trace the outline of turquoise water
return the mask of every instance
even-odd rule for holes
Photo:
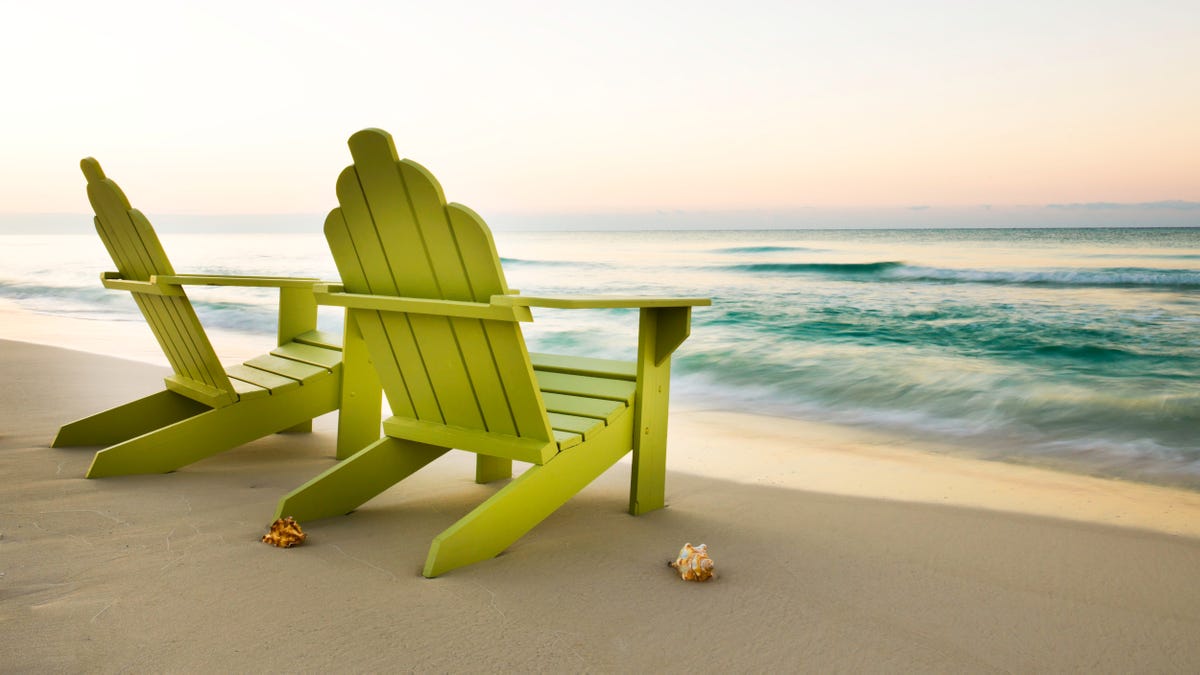
[[[694,311],[692,336],[676,356],[675,396],[688,404],[866,426],[955,447],[985,457],[1046,463],[1068,469],[1200,488],[1200,229],[1077,229],[1073,230],[880,230],[570,233],[495,233],[510,285],[527,294],[631,294],[711,296],[715,305]],[[129,297],[100,288],[96,276],[111,266],[95,236],[4,236],[0,294],[34,311],[110,321],[139,321]],[[336,277],[320,235],[288,235],[282,252],[279,235],[163,235],[164,242],[179,271]],[[621,310],[575,311],[538,311],[526,334],[533,349],[631,358],[635,341],[636,313]],[[202,288],[193,294],[203,320],[214,327],[256,333],[273,333],[273,292]],[[322,327],[336,330],[341,318],[332,309],[322,313]]]

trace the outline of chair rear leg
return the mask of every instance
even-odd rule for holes
[[[168,390],[160,392],[61,426],[50,447],[93,446],[105,446],[119,443],[210,410],[210,407]]]
[[[262,398],[241,401],[225,407],[210,410],[114,445],[97,453],[87,474],[88,478],[133,474],[166,473],[207,457],[290,427],[335,409],[338,401],[338,382],[334,374],[327,374],[296,389]]]
[[[444,454],[449,449],[385,436],[340,462],[281,499],[274,518],[291,516],[300,522],[348,513],[364,503]]]
[[[544,465],[533,466],[434,539],[422,574],[427,577],[435,577],[447,571],[496,556],[560,507],[631,450],[632,414],[625,414],[596,439],[562,452]]]
[[[476,474],[475,481],[480,484],[488,483],[512,477],[512,459],[495,457],[479,454],[476,458]]]

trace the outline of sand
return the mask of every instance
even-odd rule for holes
[[[313,434],[272,436],[166,475],[84,480],[94,448],[49,449],[59,424],[159,389],[162,367],[21,342],[0,340],[0,671],[254,672],[261,671],[677,671],[1198,672],[1200,662],[1200,494],[939,454],[904,441],[835,426],[678,407],[672,412],[666,509],[636,518],[625,513],[630,467],[620,463],[498,558],[427,580],[419,575],[431,538],[497,488],[472,483],[472,455],[454,452],[348,516],[305,523],[309,544],[285,551],[259,543],[279,496],[332,464],[336,415],[319,418]],[[664,564],[685,541],[708,543],[720,577],[707,585],[681,582]]]

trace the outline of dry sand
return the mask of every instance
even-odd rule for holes
[[[332,464],[334,415],[317,420],[316,433],[270,437],[166,475],[84,480],[93,449],[48,449],[59,424],[159,389],[161,367],[19,342],[0,343],[0,671],[522,671],[979,671],[1199,672],[1200,659],[1200,494],[929,453],[885,437],[832,426],[699,410],[672,411],[667,509],[636,518],[625,514],[629,465],[615,467],[497,559],[426,580],[419,575],[431,538],[497,488],[473,484],[471,455],[452,453],[349,516],[305,523],[309,544],[285,551],[258,543],[279,496]],[[664,564],[685,541],[709,544],[720,578],[707,584],[682,583]]]

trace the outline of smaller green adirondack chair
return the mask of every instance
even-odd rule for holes
[[[102,274],[103,286],[130,292],[173,368],[164,391],[62,426],[51,446],[108,446],[96,454],[86,477],[167,472],[258,438],[282,431],[311,431],[311,419],[340,407],[342,357],[340,339],[316,331],[316,305],[313,290],[316,279],[232,276],[176,275],[148,219],[132,206],[118,185],[106,177],[97,160],[86,158],[81,163],[98,232],[119,271]],[[239,365],[223,368],[182,286],[187,285],[213,285],[280,288],[278,349]],[[368,403],[359,416],[365,430],[370,424]]]
[[[689,334],[691,306],[710,305],[708,298],[528,298],[508,289],[489,229],[475,212],[459,204],[447,204],[439,184],[427,170],[410,160],[400,161],[390,134],[369,128],[348,141],[354,161],[337,179],[339,204],[326,219],[325,232],[343,283],[317,288],[317,303],[347,308],[344,387],[349,393],[342,415],[357,407],[353,393],[382,385],[393,415],[382,423],[385,435],[281,499],[276,514],[303,521],[348,513],[454,447],[477,453],[476,480],[481,483],[512,477],[512,459],[534,465],[434,539],[423,572],[428,578],[499,554],[630,451],[634,452],[629,512],[639,514],[663,507],[670,356]],[[518,321],[532,321],[531,308],[640,308],[637,363],[528,353]],[[360,425],[359,438],[372,429]]]

